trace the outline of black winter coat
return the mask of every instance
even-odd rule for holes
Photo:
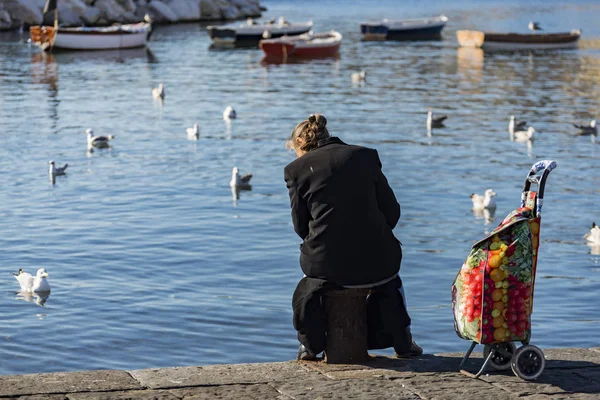
[[[381,169],[381,163],[376,150],[364,147],[348,145],[335,136],[319,142],[319,147],[298,158],[284,168],[284,177],[289,191],[292,218],[295,231],[303,240],[301,247],[300,263],[303,271],[308,277],[325,279],[339,285],[358,285],[379,282],[399,272],[402,255],[400,244],[392,232],[400,217],[400,206]]]

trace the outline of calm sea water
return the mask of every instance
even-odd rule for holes
[[[327,115],[331,132],[348,142],[378,148],[390,182],[402,206],[402,218],[395,232],[405,246],[402,269],[415,338],[428,352],[465,351],[469,344],[454,333],[450,303],[450,285],[474,241],[486,234],[518,204],[525,173],[536,159],[555,159],[559,165],[547,181],[533,322],[533,343],[541,347],[599,346],[600,249],[588,248],[583,237],[593,221],[600,222],[600,145],[577,135],[570,122],[583,123],[600,116],[600,5],[591,1],[511,2],[498,1],[416,2],[294,2],[265,0],[269,16],[284,15],[295,21],[313,19],[316,30],[338,29],[344,36],[340,58],[279,65],[263,64],[260,50],[214,50],[202,24],[158,27],[147,50],[43,55],[16,33],[0,34],[0,169],[3,181],[0,191],[1,264],[0,269],[0,374],[97,369],[116,369],[289,360],[295,357],[297,344],[291,321],[291,294],[301,274],[298,262],[298,239],[293,232],[282,168],[294,158],[283,146],[294,125],[314,111]],[[538,20],[547,31],[584,30],[580,50],[490,55],[458,48],[454,31],[464,28],[523,32],[529,20]],[[428,16],[444,12],[450,19],[442,41],[421,43],[361,43],[358,22],[371,18]],[[43,307],[16,294],[18,285],[10,273],[22,268],[33,273],[39,266],[47,269],[52,290]],[[498,192],[496,217],[491,224],[472,213],[469,195],[489,188]],[[510,113],[528,121],[540,132],[532,146],[511,142],[506,129]],[[228,185],[232,166],[254,174],[252,191],[242,192],[236,201]],[[90,126],[99,134],[116,134],[112,149],[87,153],[84,130]],[[424,113],[430,108],[449,115],[447,127],[427,136]],[[69,164],[68,175],[51,184],[46,173],[48,160]],[[164,81],[167,95],[163,104],[152,101],[150,90]],[[369,71],[366,85],[351,85],[350,73],[362,69]],[[230,103],[240,117],[227,127],[220,114]],[[188,141],[184,128],[200,123],[201,140]]]

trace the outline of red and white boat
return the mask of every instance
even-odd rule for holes
[[[314,33],[310,32],[295,36],[285,36],[273,39],[264,39],[259,42],[259,46],[268,57],[272,57],[285,58],[289,57],[310,58],[329,57],[337,54],[341,45],[342,35],[338,32],[333,30],[325,33]]]

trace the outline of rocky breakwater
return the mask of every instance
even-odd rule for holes
[[[58,0],[59,26],[102,26],[117,23],[128,23],[141,21],[146,13],[157,23],[170,23],[194,21],[205,21],[234,20],[249,17],[259,17],[264,8],[260,6],[259,0]],[[45,23],[53,24],[53,13],[42,14],[46,0],[0,0],[0,30],[7,30]]]

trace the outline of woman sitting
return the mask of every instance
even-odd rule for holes
[[[298,359],[315,360],[317,355],[325,349],[326,333],[321,300],[323,293],[338,288],[367,287],[371,288],[367,306],[370,349],[393,347],[398,357],[421,355],[423,350],[411,339],[410,318],[406,310],[402,282],[398,275],[402,257],[401,245],[392,232],[400,217],[400,206],[382,171],[378,153],[374,149],[346,144],[336,137],[331,137],[326,127],[327,119],[316,113],[296,126],[286,146],[295,150],[297,158],[284,168],[284,176],[289,192],[294,229],[303,241],[300,247],[300,263],[305,276],[299,283],[293,295],[294,324],[300,343]]]

